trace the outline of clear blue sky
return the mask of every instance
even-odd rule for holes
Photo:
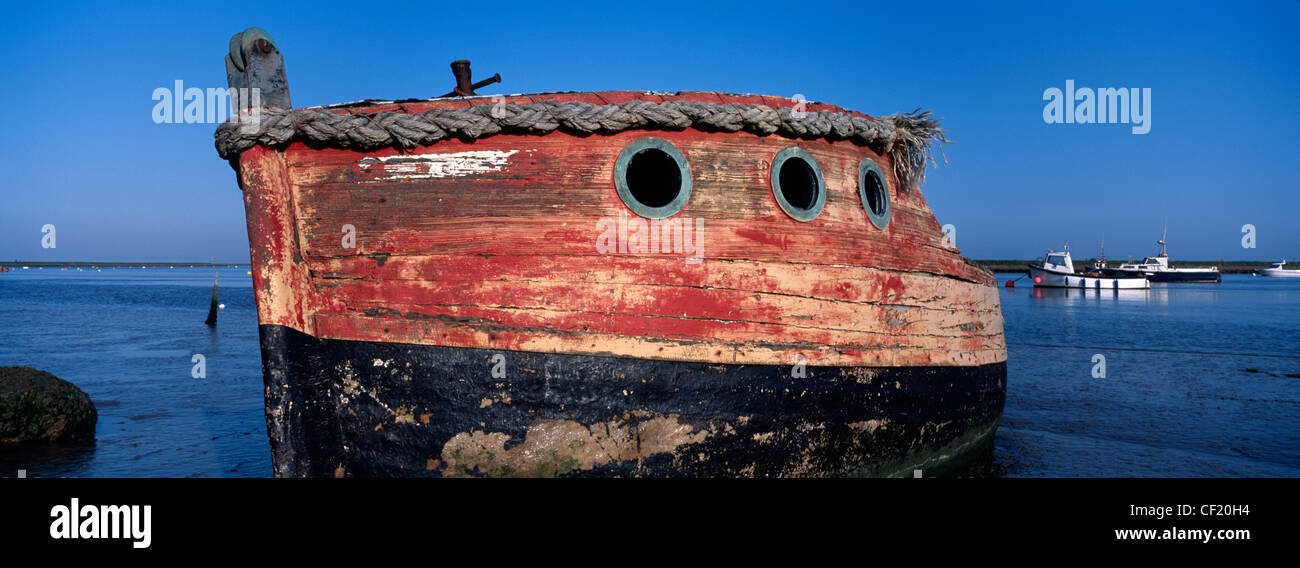
[[[243,209],[233,173],[212,149],[212,124],[154,124],[152,91],[182,79],[187,86],[225,87],[223,59],[231,35],[253,25],[268,29],[284,53],[293,101],[299,107],[363,99],[437,96],[451,87],[450,60],[469,57],[480,77],[499,71],[505,82],[484,92],[633,89],[730,91],[806,97],[877,115],[928,107],[943,117],[954,143],[924,190],[940,222],[957,226],[957,245],[972,258],[1028,258],[1069,240],[1080,255],[1095,255],[1103,233],[1110,258],[1151,254],[1166,217],[1174,259],[1270,259],[1300,256],[1300,132],[1300,4],[1294,1],[1213,3],[1037,2],[1000,7],[983,3],[797,2],[726,4],[490,2],[465,3],[255,2],[87,4],[73,5],[5,2],[6,30],[0,39],[9,69],[0,104],[7,114],[0,139],[5,173],[0,211],[0,260],[207,260],[248,262]],[[1152,88],[1152,132],[1134,136],[1127,125],[1044,124],[1044,88],[1063,88],[1068,78],[1081,87]],[[1241,249],[1241,226],[1256,225],[1258,249]],[[57,227],[57,249],[41,249],[41,226]]]

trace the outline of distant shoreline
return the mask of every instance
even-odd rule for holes
[[[1172,262],[1171,266],[1181,268],[1218,267],[1221,274],[1248,274],[1260,269],[1269,267],[1274,261],[1201,261],[1195,260],[1181,261]],[[974,263],[995,273],[1027,273],[1027,265],[1040,263],[1041,259],[1032,260],[973,260]],[[1096,259],[1075,259],[1073,264],[1077,267],[1091,266]],[[1107,265],[1111,267],[1117,267],[1122,263],[1131,261],[1127,260],[1109,259]],[[1135,260],[1130,262],[1139,262]]]
[[[250,263],[221,263],[199,262],[85,262],[81,261],[73,262],[48,262],[26,261],[0,261],[0,266],[9,267],[109,267],[115,268],[146,267],[229,267],[248,266]]]
[[[94,267],[127,268],[144,266],[152,268],[161,267],[230,267],[249,266],[249,263],[170,262],[48,262],[26,261],[0,261],[0,266],[9,267]],[[1218,266],[1222,274],[1240,274],[1253,273],[1258,269],[1270,267],[1272,261],[1194,261],[1179,261],[1172,264],[1176,267],[1201,267]],[[975,264],[996,273],[1027,273],[1027,265],[1039,263],[1041,259],[1032,260],[972,260]],[[1074,262],[1076,266],[1091,266],[1095,259],[1079,259]],[[1109,266],[1114,267],[1127,260],[1109,260]]]

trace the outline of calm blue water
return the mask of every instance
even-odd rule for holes
[[[1001,288],[1009,349],[1009,393],[994,458],[1012,476],[1300,476],[1300,379],[1284,375],[1300,373],[1300,283],[1229,274],[1222,285],[1160,285],[1146,292],[1035,291],[1022,279],[1014,289]],[[0,477],[23,467],[30,476],[239,477],[272,475],[264,421],[255,307],[247,269],[221,269],[221,321],[214,331],[204,325],[213,274],[212,268],[67,270],[49,269],[0,273],[0,365],[31,365],[78,384],[97,403],[100,419],[95,444],[0,451]],[[193,354],[206,356],[206,379],[191,378]],[[1105,356],[1105,378],[1093,378],[1095,354]]]
[[[1009,356],[1007,405],[996,441],[995,460],[1006,465],[1010,476],[1288,476],[1300,476],[1300,378],[1284,376],[1300,372],[1300,282],[1227,274],[1222,284],[1153,284],[1150,291],[1034,290],[1024,278],[1002,293]],[[1097,353],[1105,358],[1105,378],[1092,377]],[[1001,276],[1000,284],[1016,276]]]
[[[95,444],[52,448],[42,452],[0,450],[0,475],[12,476],[17,468],[27,469],[27,476],[146,477],[235,477],[272,475],[262,402],[262,385],[255,305],[248,268],[220,268],[220,301],[225,304],[215,330],[204,324],[212,290],[213,268],[102,269],[98,272],[35,268],[0,274],[0,365],[26,365],[47,371],[84,389],[98,407],[99,419]],[[193,354],[205,356],[206,378],[192,378]]]

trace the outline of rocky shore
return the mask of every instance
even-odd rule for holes
[[[76,386],[49,373],[25,366],[0,367],[0,445],[27,442],[52,442],[65,440],[94,438],[97,419],[97,410],[87,394]]]

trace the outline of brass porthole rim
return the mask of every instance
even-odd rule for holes
[[[827,194],[823,173],[816,159],[809,153],[801,148],[795,147],[787,147],[778,152],[773,159],[769,175],[771,188],[773,195],[781,209],[789,216],[797,221],[804,222],[812,221],[820,214],[824,207]],[[785,197],[781,189],[779,175],[782,166],[791,158],[799,158],[810,166],[815,175],[817,183],[817,194],[814,199],[814,203],[808,208],[801,208],[793,205]]]
[[[858,192],[864,209],[872,225],[879,229],[885,229],[890,222],[892,211],[891,199],[888,181],[880,167],[871,158],[865,158],[859,167]],[[868,173],[874,173],[879,181],[883,203],[882,211],[878,213],[872,209],[867,191]]]
[[[685,157],[679,149],[669,141],[655,137],[642,137],[628,143],[621,151],[616,160],[614,170],[614,178],[616,189],[621,200],[634,214],[651,219],[660,219],[669,217],[679,212],[689,200],[692,188],[691,171]],[[633,194],[627,183],[627,170],[634,156],[647,149],[655,149],[663,152],[675,161],[679,169],[681,184],[677,194],[673,200],[665,205],[657,207],[647,205],[639,201]]]

